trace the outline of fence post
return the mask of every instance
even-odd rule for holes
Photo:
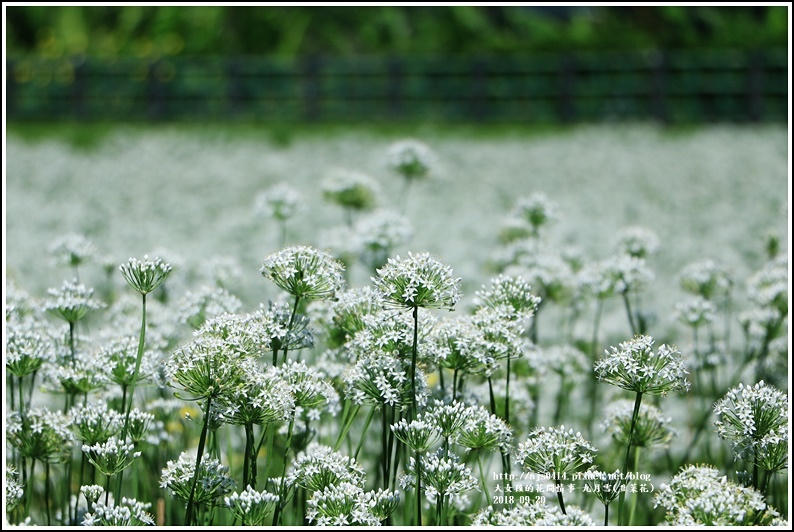
[[[559,71],[558,114],[560,121],[564,123],[569,123],[575,121],[576,110],[573,95],[573,89],[575,82],[575,74],[576,66],[574,58],[568,55],[564,55],[560,59]]]
[[[650,55],[652,74],[653,115],[664,124],[668,123],[669,119],[667,105],[667,61],[666,56],[661,50]]]
[[[747,52],[747,83],[749,115],[750,121],[757,122],[763,118],[763,103],[764,63],[762,54],[757,51]]]

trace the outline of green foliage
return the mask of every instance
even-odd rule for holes
[[[786,47],[788,32],[788,15],[786,6],[763,6],[719,7],[715,6],[583,7],[475,6],[424,7],[410,6],[345,7],[271,6],[68,6],[46,7],[31,5],[7,7],[7,50],[9,55],[34,54],[52,58],[71,55],[156,57],[180,55],[259,54],[286,56],[321,54],[338,55],[367,54],[458,54],[584,50],[589,49],[633,50],[639,48],[729,48]]]

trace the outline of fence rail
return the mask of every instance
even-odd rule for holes
[[[287,122],[439,121],[457,122],[541,123],[655,119],[664,122],[763,121],[786,122],[788,118],[788,56],[786,50],[748,51],[555,54],[518,56],[472,57],[367,57],[345,58],[308,57],[293,60],[257,57],[129,59],[65,58],[51,61],[28,57],[8,58],[6,66],[7,114],[8,120],[233,120]]]

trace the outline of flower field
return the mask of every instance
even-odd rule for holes
[[[10,524],[219,526],[300,525],[432,526],[461,525],[786,525],[789,515],[789,340],[788,329],[790,188],[787,131],[781,127],[710,127],[671,131],[638,124],[589,126],[539,133],[517,129],[385,131],[362,129],[299,130],[285,139],[252,128],[118,127],[82,146],[66,135],[7,135],[5,194],[5,517]]]

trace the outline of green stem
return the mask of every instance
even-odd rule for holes
[[[624,303],[632,333],[632,335],[638,334],[638,332],[634,319],[630,304],[629,299],[628,293],[624,292],[622,295]]]
[[[193,521],[194,498],[198,477],[200,472],[200,468],[208,431],[211,402],[211,397],[207,397],[206,402],[206,407],[204,415],[204,421],[197,451],[197,455],[193,479],[185,516],[185,526],[191,526]]]
[[[418,338],[418,307],[414,306],[413,311],[414,327],[411,366],[411,405],[409,422],[415,420],[417,415],[416,384],[417,348]]]
[[[632,444],[634,431],[639,412],[642,396],[642,392],[637,392],[632,416],[626,454],[622,473],[621,482],[625,483],[628,471],[629,465],[631,445]],[[625,492],[622,488],[619,496],[618,517],[618,525],[622,525],[624,515],[623,508],[625,497]]]
[[[300,296],[296,296],[292,311],[288,325],[284,348],[283,353],[283,363],[286,364],[289,346],[291,339],[292,329],[298,306],[300,300]]]
[[[555,490],[557,494],[558,502],[560,506],[561,510],[564,515],[568,515],[567,514],[564,503],[563,496],[563,489],[560,482],[559,473],[555,471],[554,476],[555,474]]]
[[[415,453],[416,473],[417,486],[416,493],[416,526],[422,527],[421,498],[422,500],[421,491],[421,459],[420,454],[417,450]]]
[[[489,404],[492,415],[496,415],[496,408],[495,397],[493,389],[492,380],[490,374],[487,378],[489,394]]]
[[[486,503],[487,507],[492,505],[491,498],[489,492],[487,488],[487,480],[484,474],[484,471],[481,459],[481,452],[477,450],[477,459],[480,475],[480,481],[483,487],[484,492],[486,497]]]
[[[253,423],[245,423],[244,427],[245,433],[245,445],[243,471],[243,489],[250,485],[255,488],[255,482],[253,485],[251,480],[252,466],[251,467],[252,456],[254,449],[254,444]]]
[[[375,407],[373,406],[370,411],[366,419],[364,427],[362,431],[361,437],[353,457],[355,461],[358,457],[358,456],[367,434],[367,431],[374,415],[375,411]]]
[[[285,486],[285,476],[287,465],[287,457],[292,441],[292,436],[294,424],[294,414],[290,419],[290,420],[284,454],[284,460],[280,478],[281,478],[278,494],[279,498],[274,514],[273,521],[273,526],[277,526],[280,524],[281,514],[287,502]]]
[[[604,504],[605,509],[604,520],[604,527],[607,527],[608,525],[609,510],[609,506],[608,504]]]
[[[50,463],[45,461],[45,505],[47,517],[47,526],[51,526],[50,491]]]
[[[634,493],[632,497],[632,501],[629,515],[629,519],[627,525],[631,526],[634,521],[634,518],[638,501],[639,495],[638,493]],[[635,446],[634,455],[634,465],[633,469],[635,472],[638,471],[639,459],[641,448]]]

